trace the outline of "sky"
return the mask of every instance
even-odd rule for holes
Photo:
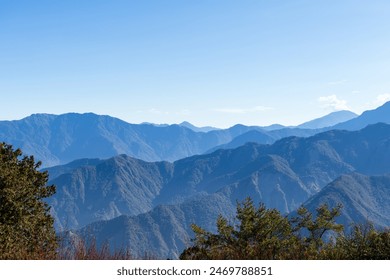
[[[238,123],[249,125],[269,125],[275,123],[286,125],[296,125],[338,110],[350,110],[358,114],[377,107],[390,100],[390,0],[239,0],[66,0],[0,0],[0,120],[20,119],[35,113],[61,114],[69,112],[105,114],[120,118],[128,122],[177,123],[188,121],[198,126],[228,127]]]

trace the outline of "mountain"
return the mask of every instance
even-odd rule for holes
[[[285,126],[278,124],[271,124],[273,125],[265,126],[261,127],[262,129],[266,131],[270,131],[280,129],[286,128]]]
[[[48,200],[52,208],[52,215],[55,217],[57,229],[72,228],[76,228],[84,225],[92,221],[112,219],[124,213],[131,215],[147,212],[155,206],[153,202],[155,198],[160,192],[162,187],[172,175],[173,164],[166,162],[151,163],[129,157],[125,155],[121,155],[106,160],[102,160],[91,162],[87,162],[83,165],[78,165],[81,161],[69,164],[63,167],[48,168],[50,178],[54,178],[48,183],[56,185],[57,189],[56,195]]]
[[[383,228],[390,226],[390,175],[367,176],[357,173],[349,173],[341,176],[326,186],[317,194],[308,200],[305,205],[309,210],[314,211],[320,205],[325,203],[333,207],[340,203],[343,204],[342,213],[336,221],[343,224],[348,228],[353,223],[359,223],[363,224],[370,220],[376,227]]]
[[[185,121],[179,124],[179,125],[190,129],[196,132],[208,132],[214,130],[219,130],[219,128],[211,127],[212,126],[199,127],[195,126],[188,122]]]
[[[264,144],[272,144],[276,139],[268,133],[264,131],[252,130],[249,131],[238,136],[228,143],[214,147],[206,152],[206,153],[210,153],[215,151],[219,149],[233,149],[243,145],[249,142],[259,143]]]
[[[128,216],[124,215],[111,220],[92,223],[75,232],[78,236],[82,236],[87,239],[96,238],[99,244],[108,242],[111,248],[119,248],[125,246],[137,257],[141,258],[148,253],[157,258],[169,258],[176,259],[184,249],[188,247],[193,236],[190,224],[196,224],[212,232],[216,231],[216,221],[219,214],[232,220],[235,215],[235,203],[228,199],[222,194],[218,192],[213,194],[200,196],[176,205],[161,205],[146,213],[135,216]],[[316,208],[325,203],[332,207],[342,202],[342,214],[335,221],[344,225],[347,231],[353,223],[364,223],[370,220],[377,227],[381,228],[390,226],[390,175],[374,176],[366,176],[355,172],[341,176],[326,186],[317,194],[303,204],[314,214]],[[296,212],[290,215],[295,216]]]
[[[111,220],[95,222],[76,231],[71,232],[83,237],[87,240],[96,240],[98,245],[108,242],[111,249],[120,249],[124,247],[129,248],[132,255],[138,258],[142,258],[146,255],[159,259],[177,259],[182,251],[191,244],[191,240],[193,236],[191,225],[196,224],[212,230],[216,230],[215,222],[220,214],[226,217],[233,217],[235,207],[224,196],[216,194],[198,197],[184,203],[173,205],[161,205],[146,213],[135,216],[131,216],[123,215]]]
[[[322,129],[305,129],[284,127],[284,128],[271,130],[267,131],[260,127],[249,127],[251,130],[241,133],[228,143],[216,146],[206,152],[206,153],[210,153],[215,151],[219,149],[233,149],[241,146],[249,142],[261,144],[271,144],[280,139],[292,136],[305,137],[309,137],[326,130]]]
[[[250,127],[241,126],[223,130],[217,130],[206,133],[196,132],[180,125],[158,126],[147,124],[130,124],[113,117],[97,115],[91,113],[83,114],[71,113],[60,115],[36,114],[18,121],[0,121],[0,140],[22,149],[25,154],[33,154],[37,160],[41,160],[46,167],[65,163],[82,158],[98,158],[102,159],[121,154],[127,154],[148,161],[166,160],[171,161],[197,154],[201,154],[215,146],[229,142],[235,137],[250,130]]]
[[[248,142],[254,142],[264,144],[272,143],[276,140],[291,136],[309,137],[322,132],[332,130],[341,130],[343,129],[352,131],[361,129],[369,125],[379,123],[385,123],[390,124],[390,101],[382,106],[374,110],[366,111],[360,116],[350,111],[342,111],[334,112],[323,117],[309,121],[298,126],[294,127],[285,127],[278,125],[274,125],[267,127],[251,127],[251,130],[237,136],[229,142],[212,148],[206,152],[208,153],[220,149],[235,148]]]
[[[55,216],[57,229],[71,229],[75,234],[87,237],[92,235],[99,244],[108,241],[112,247],[127,246],[138,256],[153,252],[157,258],[175,258],[186,247],[193,236],[190,226],[193,222],[209,230],[215,230],[215,223],[218,213],[234,220],[236,202],[250,196],[256,204],[261,202],[270,208],[276,208],[283,213],[290,213],[303,203],[312,211],[324,202],[334,205],[339,202],[345,205],[340,221],[346,226],[351,222],[359,222],[369,218],[378,226],[389,226],[389,176],[378,175],[390,172],[390,124],[375,124],[358,131],[327,131],[308,138],[292,137],[282,139],[271,145],[248,143],[235,149],[219,150],[209,154],[190,157],[173,162],[147,162],[122,155],[105,160],[82,160],[60,167],[48,168],[49,173],[58,175],[49,182],[57,186],[57,194],[48,201]]]
[[[0,140],[12,144],[15,148],[21,148],[25,154],[30,154],[42,162],[44,167],[68,163],[74,160],[82,158],[97,158],[104,159],[121,154],[126,154],[147,161],[173,161],[190,156],[213,151],[219,148],[234,148],[245,143],[245,141],[254,141],[261,144],[267,144],[282,138],[292,136],[308,137],[326,130],[339,129],[357,130],[374,123],[381,122],[390,123],[390,102],[374,110],[365,112],[359,117],[332,127],[317,129],[308,129],[289,127],[281,127],[277,125],[266,127],[236,125],[230,128],[213,130],[206,132],[197,132],[193,130],[207,130],[212,128],[197,128],[188,123],[176,125],[130,124],[119,119],[108,116],[98,115],[91,113],[82,114],[70,113],[61,115],[35,114],[21,120],[11,121],[0,121]]]
[[[219,193],[233,203],[248,196],[253,197],[256,202],[262,201],[271,207],[276,207],[282,211],[287,212],[295,208],[309,197],[311,193],[291,169],[288,163],[278,156],[259,155],[258,150],[259,146],[255,144],[248,144],[238,149],[232,150],[221,150],[211,155],[195,156],[171,163],[167,162],[146,162],[123,155],[100,161],[95,164],[70,168],[68,164],[66,168],[55,167],[47,169],[51,175],[52,168],[57,176],[48,183],[57,185],[57,193],[47,201],[52,207],[52,213],[55,218],[57,229],[72,228],[79,228],[93,221],[108,220],[121,215],[135,215],[149,211],[158,205],[167,204],[178,204],[203,194]]]
[[[357,117],[358,115],[350,111],[342,110],[344,111],[341,111],[333,112],[325,116],[306,122],[297,126],[298,128],[309,129],[316,129],[328,127],[333,126],[340,123],[345,122]]]
[[[149,211],[158,205],[182,203],[199,195],[219,193],[234,204],[249,196],[257,203],[262,201],[267,207],[279,209],[283,213],[290,212],[339,176],[351,172],[358,172],[369,175],[382,174],[390,171],[390,125],[376,124],[359,131],[328,131],[308,138],[292,137],[282,139],[271,145],[261,145],[254,143],[249,143],[236,149],[220,150],[210,154],[189,157],[172,163],[166,162],[146,162],[123,155],[100,161],[92,161],[84,165],[74,164],[48,169],[50,175],[52,169],[58,177],[50,176],[51,182],[57,186],[57,194],[49,200],[56,219],[57,228],[79,228],[93,221],[106,220],[122,215],[135,215]]]
[[[364,112],[359,116],[355,118],[345,122],[336,125],[331,128],[332,129],[358,130],[363,128],[367,126],[368,125],[378,123],[380,122],[390,124],[390,102],[388,102],[373,110],[369,110]]]
[[[228,143],[238,136],[251,131],[257,131],[264,134],[263,139],[256,139],[262,143],[270,143],[272,138],[277,139],[292,135],[304,136],[313,135],[315,131],[298,129],[292,130],[286,129],[269,131],[277,136],[267,136],[268,132],[260,127],[252,126],[236,125],[228,129],[219,129],[206,132],[198,132],[188,128],[189,124],[175,125],[130,124],[119,119],[107,116],[90,113],[83,114],[70,113],[61,115],[35,114],[21,120],[13,121],[0,121],[0,140],[22,149],[25,154],[32,154],[37,159],[43,162],[43,166],[46,167],[69,163],[74,160],[82,158],[97,158],[104,159],[121,154],[126,154],[147,161],[158,161],[162,160],[173,161],[190,156],[204,153],[217,146]],[[240,145],[242,140],[237,140]]]

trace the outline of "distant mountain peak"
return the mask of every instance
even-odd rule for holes
[[[179,126],[180,126],[188,128],[196,132],[208,132],[214,130],[219,130],[219,128],[211,127],[212,126],[198,127],[196,126],[187,121],[184,121],[179,124]]]
[[[332,129],[358,130],[363,128],[368,125],[378,123],[380,122],[390,124],[390,101],[375,109],[364,111],[361,115],[353,119],[335,125]]]
[[[317,129],[334,126],[335,125],[339,123],[345,122],[357,117],[358,115],[350,111],[344,110],[340,111],[333,112],[322,117],[309,121],[302,124],[298,125],[298,128],[309,129]]]

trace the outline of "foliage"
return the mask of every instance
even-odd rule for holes
[[[45,259],[56,258],[57,240],[53,224],[55,220],[49,215],[50,207],[43,200],[55,193],[55,186],[47,186],[48,173],[39,171],[40,162],[35,163],[33,156],[23,156],[20,149],[14,150],[12,146],[4,143],[0,143],[0,259]]]
[[[262,203],[257,209],[249,198],[237,205],[237,225],[232,225],[224,218],[220,216],[217,221],[217,234],[209,232],[196,225],[191,226],[195,234],[194,245],[184,250],[180,257],[182,259],[303,259],[390,259],[390,231],[377,232],[372,225],[368,227],[355,226],[351,234],[342,233],[343,227],[335,222],[335,218],[340,215],[341,204],[330,210],[326,205],[318,206],[315,216],[303,207],[297,209],[298,216],[290,219],[282,215],[276,209],[267,209]],[[323,241],[328,233],[329,242]]]
[[[340,215],[342,206],[338,204],[334,209],[329,209],[327,205],[323,204],[316,209],[317,213],[315,218],[306,208],[302,206],[297,210],[299,216],[291,219],[291,223],[294,227],[294,232],[304,233],[300,238],[301,242],[311,247],[317,251],[323,247],[324,243],[323,238],[325,234],[331,231],[339,233],[343,230],[343,226],[335,223],[335,218]]]
[[[376,231],[372,224],[369,223],[361,225],[354,225],[350,234],[341,234],[337,237],[336,242],[327,247],[323,251],[323,258],[330,259],[368,260],[390,260],[390,229],[386,229],[382,231]]]
[[[284,249],[289,247],[292,235],[291,229],[288,225],[288,220],[280,215],[276,210],[268,210],[262,204],[257,210],[249,199],[237,206],[237,217],[241,224],[236,227],[229,225],[227,220],[221,216],[218,218],[217,223],[218,234],[212,234],[193,224],[193,229],[196,235],[195,246],[186,250],[183,254],[181,258],[200,259],[247,259],[266,258],[277,259]]]
[[[342,226],[335,224],[334,219],[340,211],[336,209],[329,210],[326,206],[322,206],[317,209],[317,216],[315,219],[302,207],[298,213],[300,217],[290,220],[275,209],[267,209],[263,204],[256,208],[248,197],[243,203],[239,203],[237,207],[237,215],[238,225],[234,226],[229,224],[226,219],[220,216],[217,222],[217,234],[208,232],[198,226],[193,225],[193,229],[195,234],[194,246],[187,249],[181,254],[181,259],[299,259],[306,258],[313,259],[317,258],[316,250],[322,245],[321,238],[326,231],[331,230],[339,230]],[[301,237],[301,229],[306,228],[310,233],[309,237]]]

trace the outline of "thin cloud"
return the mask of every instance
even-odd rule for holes
[[[329,95],[331,96],[327,96],[319,97],[318,101],[322,104],[322,107],[326,109],[330,109],[334,111],[346,110],[350,110],[349,109],[347,105],[347,101],[345,100],[340,99],[335,95]]]
[[[381,94],[377,96],[375,102],[374,100],[375,105],[380,106],[389,101],[390,101],[390,93],[383,93],[385,94]]]
[[[340,85],[345,83],[349,81],[345,79],[341,80],[328,82],[328,85],[334,86],[335,85]]]
[[[236,114],[243,114],[250,113],[261,112],[270,110],[274,110],[273,109],[272,107],[260,106],[254,106],[256,107],[248,108],[220,108],[214,109],[214,111],[223,113]]]

